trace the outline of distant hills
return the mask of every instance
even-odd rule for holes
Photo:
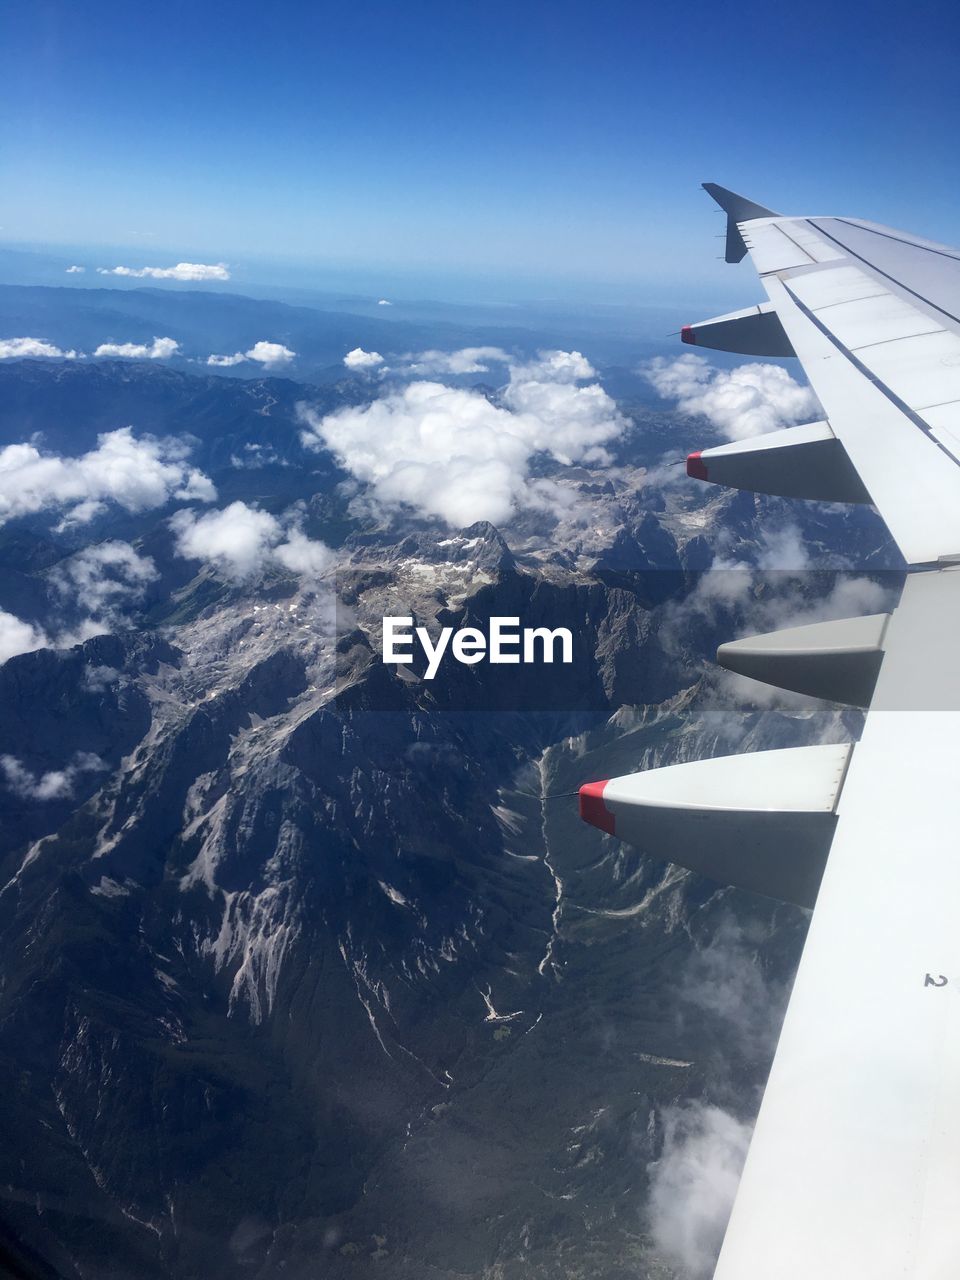
[[[497,325],[469,323],[476,310],[421,304],[408,308],[418,319],[404,319],[392,308],[388,319],[355,311],[324,309],[218,291],[156,288],[50,286],[0,284],[0,339],[27,336],[44,339],[65,350],[73,349],[90,354],[103,342],[149,344],[156,337],[170,337],[182,348],[169,362],[176,367],[195,368],[212,354],[225,355],[245,351],[260,341],[281,343],[297,354],[289,368],[301,379],[330,382],[344,375],[343,356],[356,347],[388,353],[407,353],[438,348],[446,350],[492,343],[528,357],[540,349],[578,343],[594,363],[636,367],[641,359],[673,349],[673,344],[612,327],[610,316],[599,320],[596,310],[585,309],[578,326],[575,309],[552,310],[549,306],[517,308],[517,322],[509,322],[510,308],[497,309]],[[248,362],[217,370],[218,376],[251,377],[263,371]],[[672,321],[665,317],[653,326],[665,332]]]

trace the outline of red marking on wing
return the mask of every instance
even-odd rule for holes
[[[609,834],[615,834],[615,816],[606,806],[603,800],[603,793],[609,779],[585,784],[579,788],[579,807],[580,817],[588,823]]]
[[[686,470],[689,477],[701,480],[709,480],[707,467],[702,458],[702,451],[696,451],[688,455],[686,463]]]

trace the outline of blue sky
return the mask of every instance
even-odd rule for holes
[[[956,147],[960,124],[956,71],[960,17],[952,4],[819,4],[623,3],[619,0],[368,3],[116,4],[37,1],[6,12],[0,60],[0,94],[5,122],[0,231],[5,242],[124,247],[133,265],[169,260],[169,253],[241,265],[261,259],[305,261],[346,271],[381,267],[426,277],[485,275],[508,281],[564,280],[649,287],[719,279],[719,219],[697,184],[717,180],[783,211],[859,215],[952,242],[960,241]]]

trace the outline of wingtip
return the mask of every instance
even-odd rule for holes
[[[780,216],[776,212],[716,183],[705,182],[700,185],[721,208],[736,222],[748,221],[755,218],[772,217]]]

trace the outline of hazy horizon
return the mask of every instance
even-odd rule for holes
[[[494,2],[480,16],[424,0],[410,13],[374,0],[348,10],[294,3],[265,24],[260,7],[240,2],[226,27],[218,11],[173,3],[148,34],[135,10],[103,2],[81,9],[56,1],[10,14],[0,63],[6,119],[19,122],[6,141],[0,238],[9,245],[81,246],[95,268],[165,269],[179,261],[228,264],[238,287],[262,278],[262,266],[326,277],[329,288],[502,302],[546,292],[602,300],[643,292],[663,297],[753,290],[748,271],[731,273],[712,251],[722,224],[698,184],[714,180],[784,213],[854,215],[951,243],[960,240],[954,162],[960,103],[940,88],[953,72],[957,11],[933,0],[915,5],[909,25],[889,2],[863,11],[816,4],[801,27],[782,11],[755,4],[732,15],[700,0],[685,5],[680,23],[671,8],[603,0],[587,12],[564,0],[548,13]]]

